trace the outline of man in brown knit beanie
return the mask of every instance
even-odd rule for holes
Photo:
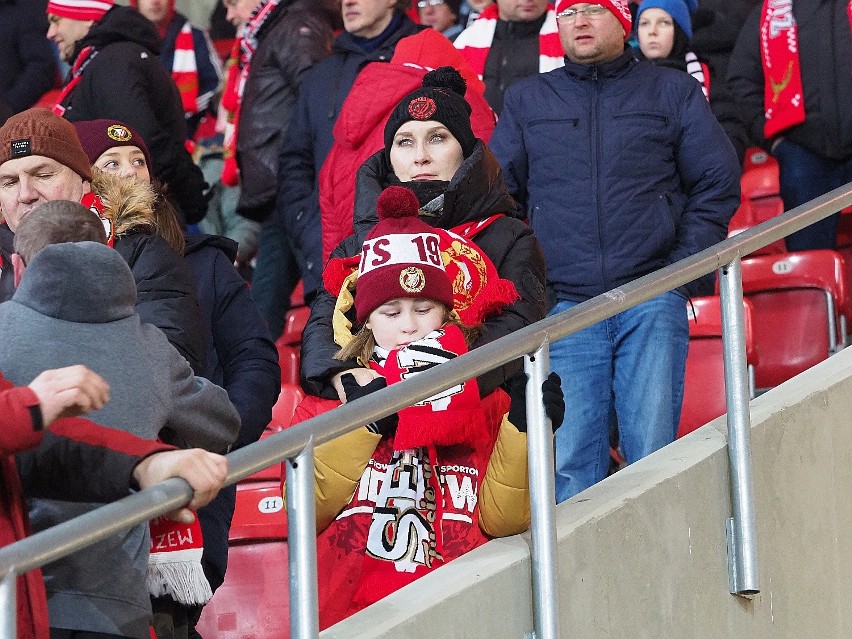
[[[10,118],[0,130],[0,212],[13,233],[22,219],[41,203],[59,199],[79,202],[84,194],[91,191],[92,170],[88,158],[83,150],[73,125],[47,109],[34,107]]]

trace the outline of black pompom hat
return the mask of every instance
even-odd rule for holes
[[[421,87],[404,97],[394,109],[389,118],[384,131],[385,150],[389,155],[395,134],[404,123],[414,120],[440,122],[451,132],[461,146],[465,159],[472,153],[476,140],[470,121],[472,109],[464,97],[466,90],[466,82],[456,69],[445,65],[424,75]]]

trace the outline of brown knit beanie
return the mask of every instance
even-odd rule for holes
[[[63,164],[88,181],[92,180],[91,164],[81,145],[74,126],[47,108],[31,108],[8,119],[0,130],[0,165],[10,160],[30,156],[44,156]]]

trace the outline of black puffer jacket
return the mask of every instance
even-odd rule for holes
[[[55,85],[58,78],[58,69],[51,45],[45,36],[48,26],[45,10],[46,4],[43,0],[0,0],[0,103],[5,103],[14,114],[33,106],[41,96]]]
[[[325,0],[292,0],[279,3],[258,34],[259,45],[253,56],[240,110],[237,146],[237,159],[240,169],[240,197],[237,211],[245,217],[256,220],[267,218],[274,207],[277,187],[278,155],[283,135],[291,119],[303,73],[331,53],[334,17],[331,9],[324,6]]]
[[[506,189],[498,163],[488,148],[479,140],[471,155],[463,163],[450,183],[445,195],[443,212],[433,226],[449,229],[464,223],[483,219],[498,213],[506,213],[472,239],[492,261],[501,277],[513,281],[521,299],[485,321],[483,332],[472,347],[483,345],[539,320],[545,316],[545,262],[539,243],[532,231],[523,221],[512,217],[515,204]],[[330,382],[334,374],[359,365],[355,362],[341,362],[332,358],[339,348],[333,341],[332,314],[336,299],[322,288],[312,306],[311,316],[303,334],[302,347],[301,382],[307,393],[330,398],[338,397]],[[332,252],[332,257],[352,256],[360,252],[364,237],[376,223],[376,200],[388,183],[393,171],[383,149],[370,157],[358,171],[355,207],[355,234],[346,239]],[[519,369],[519,361],[488,373],[478,379],[480,394],[487,395]]]
[[[426,27],[414,24],[405,14],[397,13],[390,25],[386,39],[373,51],[368,53],[360,45],[359,40],[345,31],[335,40],[331,56],[314,66],[304,77],[295,110],[280,150],[276,212],[291,239],[304,256],[303,282],[306,296],[310,296],[319,288],[323,265],[318,183],[319,172],[334,143],[333,129],[343,103],[362,68],[370,62],[379,61],[389,62],[400,39],[418,32]]]
[[[176,205],[189,224],[199,221],[206,214],[206,201],[203,195],[205,184],[201,171],[193,162],[184,145],[186,131],[181,97],[170,75],[158,58],[161,42],[153,24],[136,11],[124,6],[115,6],[93,25],[87,35],[76,45],[75,59],[84,46],[94,46],[96,53],[81,74],[79,83],[61,104],[66,110],[63,116],[72,122],[105,118],[113,118],[125,122],[137,130],[147,144],[153,163],[153,176],[168,186]]]
[[[852,37],[846,3],[833,0],[793,0],[793,11],[798,31],[799,57],[803,88],[806,120],[802,124],[783,131],[780,135],[824,158],[845,161],[852,157],[852,65]],[[739,105],[748,131],[754,141],[768,149],[771,143],[764,138],[764,76],[761,59],[759,34],[761,8],[758,4],[749,16],[741,31],[730,60],[728,71],[728,84]]]

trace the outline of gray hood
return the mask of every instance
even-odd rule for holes
[[[32,258],[12,299],[16,302],[46,316],[78,323],[104,323],[125,319],[135,314],[136,294],[134,279],[130,269],[120,254],[108,246],[94,242],[50,244]]]

